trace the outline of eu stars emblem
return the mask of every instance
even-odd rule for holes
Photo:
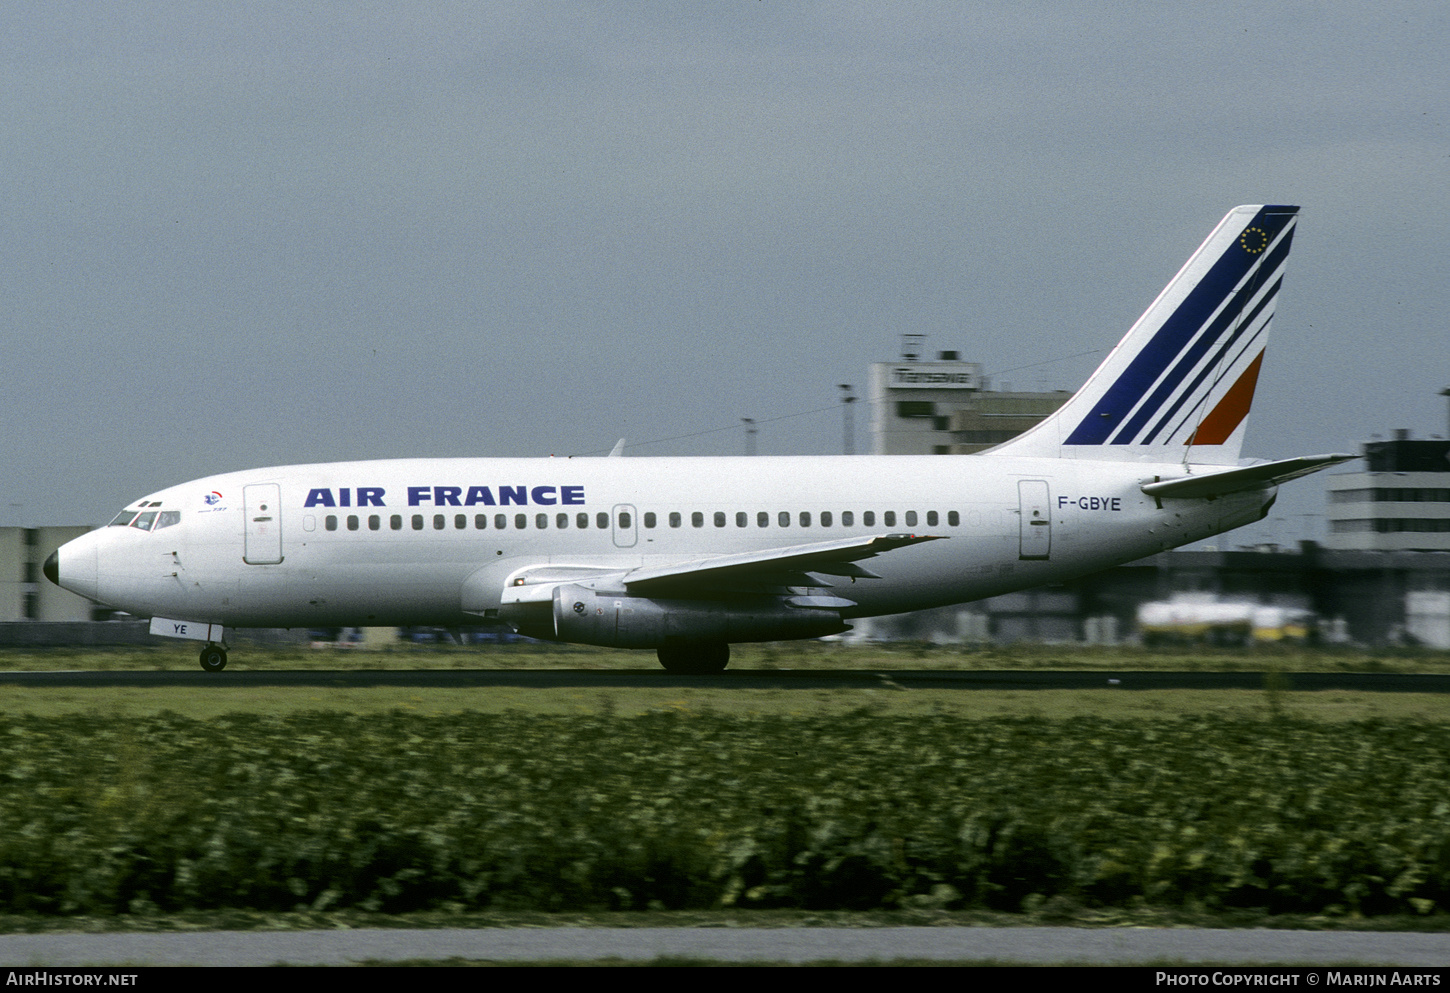
[[[1252,226],[1245,229],[1242,233],[1239,240],[1241,246],[1248,254],[1255,255],[1260,253],[1268,246],[1270,239],[1267,233],[1259,227]]]

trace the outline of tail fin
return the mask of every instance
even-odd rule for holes
[[[1297,206],[1240,206],[1231,210],[1085,384],[1060,410],[1027,432],[990,450],[990,454],[1108,460],[1236,464],[1296,221]]]

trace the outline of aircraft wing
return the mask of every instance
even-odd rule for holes
[[[856,563],[906,546],[938,539],[943,536],[900,534],[888,534],[783,547],[752,552],[713,556],[667,566],[643,568],[629,572],[623,578],[624,585],[631,594],[649,596],[698,591],[700,587],[728,587],[740,584],[761,584],[814,586],[820,583],[804,574],[817,573],[854,578],[880,578]]]
[[[540,566],[518,571],[501,596],[502,606],[550,602],[558,586],[580,583],[591,588],[622,589],[635,596],[700,598],[719,593],[758,592],[766,588],[823,586],[821,579],[809,573],[868,579],[880,577],[856,563],[907,546],[944,537],[926,535],[890,534],[819,542],[751,552],[704,557],[665,566],[639,568],[630,571],[584,566]],[[834,598],[794,597],[797,606],[851,606],[853,602]]]
[[[1360,457],[1352,454],[1324,454],[1263,463],[1221,471],[1142,483],[1141,489],[1145,494],[1158,498],[1195,498],[1220,496],[1246,489],[1265,487],[1303,476]]]

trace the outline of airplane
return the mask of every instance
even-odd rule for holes
[[[226,628],[505,624],[525,635],[561,642],[655,650],[665,671],[700,675],[725,669],[731,643],[816,638],[846,631],[854,619],[962,603],[1095,572],[1262,520],[1275,500],[1278,484],[1356,457],[1333,453],[1266,462],[1238,457],[1299,208],[1255,204],[1231,210],[1086,382],[1059,410],[1020,436],[979,454],[949,456],[664,457],[402,459],[285,466],[224,473],[162,489],[127,505],[109,524],[64,544],[42,566],[47,578],[74,593],[151,620],[152,634],[201,641],[200,666],[216,673],[227,664]]]

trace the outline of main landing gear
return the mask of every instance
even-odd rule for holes
[[[727,642],[662,646],[657,649],[659,661],[666,671],[677,674],[702,675],[722,672],[728,664],[730,651]]]
[[[221,672],[227,664],[227,651],[223,646],[209,643],[200,653],[200,664],[203,669],[209,672]]]

